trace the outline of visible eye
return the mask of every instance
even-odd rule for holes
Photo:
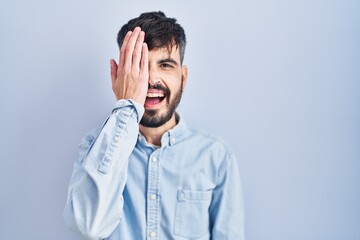
[[[161,66],[163,68],[172,68],[174,67],[170,64],[166,63],[162,63]]]

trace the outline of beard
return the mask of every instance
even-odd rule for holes
[[[175,94],[174,92],[174,97],[171,101],[171,95],[172,95],[169,89],[163,86],[159,85],[157,85],[150,88],[156,89],[160,89],[163,90],[166,94],[166,103],[165,108],[166,108],[164,113],[160,113],[161,109],[154,110],[150,109],[146,110],[140,122],[140,124],[144,126],[145,127],[152,128],[156,128],[161,126],[170,120],[175,112],[176,109],[180,102],[182,96],[183,88],[183,83],[181,83],[181,86],[179,90]]]

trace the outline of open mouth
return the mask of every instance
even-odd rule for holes
[[[161,103],[166,97],[165,93],[161,92],[148,92],[146,97],[145,104],[146,107],[152,107],[157,105]]]

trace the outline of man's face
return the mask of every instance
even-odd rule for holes
[[[178,48],[174,46],[170,53],[166,47],[149,51],[149,88],[144,106],[145,108],[145,112],[141,120],[140,124],[146,127],[158,127],[164,124],[171,119],[175,112],[175,110],[179,103],[181,98],[183,88],[185,85],[187,77],[187,70],[186,66],[182,66],[180,60],[180,53]]]

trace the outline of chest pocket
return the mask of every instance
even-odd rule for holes
[[[177,191],[177,197],[175,217],[174,232],[175,235],[187,238],[195,239],[200,237],[209,232],[209,207],[211,203],[212,195],[212,191],[203,191],[183,190],[181,189]]]

